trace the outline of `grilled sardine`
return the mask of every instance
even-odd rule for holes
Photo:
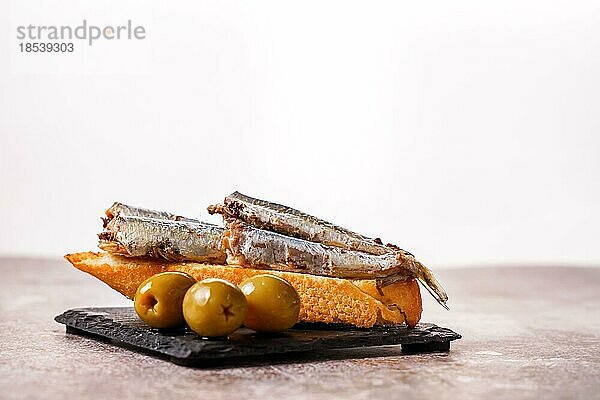
[[[181,261],[185,260],[210,263],[224,263],[226,258],[225,252],[221,245],[224,228],[206,223],[180,220],[160,219],[128,215],[118,214],[108,221],[104,231],[98,235],[100,240],[99,247],[103,250],[115,254],[134,257],[145,256],[162,258],[171,261]]]
[[[350,250],[356,250],[372,254],[381,255],[394,250],[384,244],[378,239],[372,239],[318,218],[286,206],[250,197],[238,192],[235,192],[225,198],[223,204],[218,204],[207,207],[210,214],[219,213],[226,219],[238,219],[258,228],[275,232],[313,242],[339,247]]]
[[[325,253],[312,259],[317,264],[316,269],[322,268],[341,273],[340,267],[347,275],[352,268],[359,275],[371,269],[370,278],[376,277],[381,285],[386,285],[399,280],[405,280],[409,276],[418,279],[439,303],[446,308],[447,295],[430,270],[416,260],[412,254],[392,244],[383,245],[380,239],[372,239],[289,207],[250,197],[237,192],[226,197],[223,204],[209,206],[208,210],[210,214],[221,213],[226,221],[241,220],[266,232],[261,234],[253,233],[256,241],[259,237],[264,238],[270,231],[311,242],[367,254],[360,255],[353,253],[351,262],[346,253],[329,250],[329,255],[338,254],[346,254],[344,259],[336,258],[337,266],[318,267],[321,261],[334,262],[330,259],[325,260]],[[250,251],[251,241],[243,241],[249,259],[259,262],[259,250]],[[311,251],[302,253],[302,257],[288,261],[296,264],[295,268],[299,267],[304,256],[311,260],[310,254],[315,254],[316,248],[311,246]],[[291,244],[286,238],[283,244],[271,244],[280,251]],[[231,234],[244,231],[230,228]],[[277,258],[266,251],[264,257]],[[307,244],[299,245],[301,249],[308,249]],[[239,234],[240,238],[251,234]],[[366,255],[375,255],[380,257],[366,257]],[[364,279],[357,276],[353,279]],[[284,268],[278,264],[276,268]],[[236,248],[242,251],[242,246]],[[280,256],[277,262],[282,261]],[[293,249],[292,259],[295,254]],[[289,254],[284,257],[290,258]]]
[[[229,221],[228,227],[223,238],[223,246],[227,253],[227,264],[260,269],[268,269],[348,279],[375,279],[385,285],[400,281],[417,278],[427,287],[439,288],[439,285],[428,270],[415,260],[413,256],[402,252],[390,252],[380,255],[375,255],[353,250],[349,250],[308,241],[252,227],[239,220]],[[446,299],[442,298],[436,291],[429,291],[444,307]]]

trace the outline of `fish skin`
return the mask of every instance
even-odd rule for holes
[[[395,253],[388,253],[381,255],[375,255],[366,253],[308,241],[253,227],[239,220],[229,222],[224,236],[223,245],[227,253],[227,264],[260,269],[268,269],[333,277],[347,279],[368,279],[383,278],[394,276],[395,281],[413,279],[413,275],[404,265],[398,264]]]
[[[395,250],[382,244],[380,240],[370,238],[292,208],[282,205],[250,197],[236,191],[225,198],[223,204],[209,206],[208,210],[210,214],[218,213],[223,215],[225,219],[239,219],[258,228],[309,241],[351,250],[356,250],[371,254],[381,255]]]
[[[178,221],[119,214],[108,221],[104,231],[98,235],[100,240],[99,247],[107,252],[132,257],[150,257],[161,258],[171,261],[181,261],[185,260],[210,263],[225,263],[226,255],[221,245],[224,228],[212,224],[182,220]]]
[[[104,227],[117,215],[144,217],[167,220],[195,222],[202,222],[196,219],[181,216],[163,211],[159,211],[128,205],[118,202],[114,202],[112,206],[105,211],[106,218],[103,217]]]

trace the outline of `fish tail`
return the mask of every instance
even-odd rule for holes
[[[400,263],[406,265],[409,270],[413,273],[415,278],[420,282],[442,307],[449,309],[446,303],[448,299],[448,297],[444,289],[429,269],[417,260],[409,253],[402,251],[398,251],[396,257]]]

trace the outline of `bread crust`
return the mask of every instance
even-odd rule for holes
[[[404,322],[413,327],[420,319],[422,306],[419,286],[415,280],[395,283],[384,288],[381,294],[376,287],[374,280],[363,280],[355,281],[304,274],[268,270],[261,270],[223,265],[214,265],[191,262],[170,262],[153,259],[121,257],[101,252],[84,252],[66,255],[65,258],[78,269],[99,279],[132,300],[139,285],[150,276],[164,271],[182,271],[199,280],[210,278],[223,278],[237,285],[250,276],[266,273],[276,275],[288,281],[297,291],[301,299],[300,322],[344,323],[367,328],[376,324],[383,325],[400,324]]]

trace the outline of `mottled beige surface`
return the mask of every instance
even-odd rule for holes
[[[405,356],[395,347],[328,353],[328,360],[318,356],[289,359],[278,359],[268,365],[262,361],[239,367],[192,369],[87,338],[66,334],[63,326],[54,322],[53,317],[68,308],[87,306],[113,306],[130,304],[126,300],[95,279],[75,270],[64,261],[0,259],[0,272],[4,284],[0,296],[0,398],[22,398],[167,399],[171,398],[238,399],[253,398],[286,400],[303,398],[378,399],[434,398],[438,399],[495,398],[501,399],[532,398],[598,398],[600,391],[600,269],[526,268],[508,268],[440,271],[439,276],[450,296],[451,312],[446,312],[425,295],[423,320],[453,328],[465,337],[455,343],[450,354]]]

